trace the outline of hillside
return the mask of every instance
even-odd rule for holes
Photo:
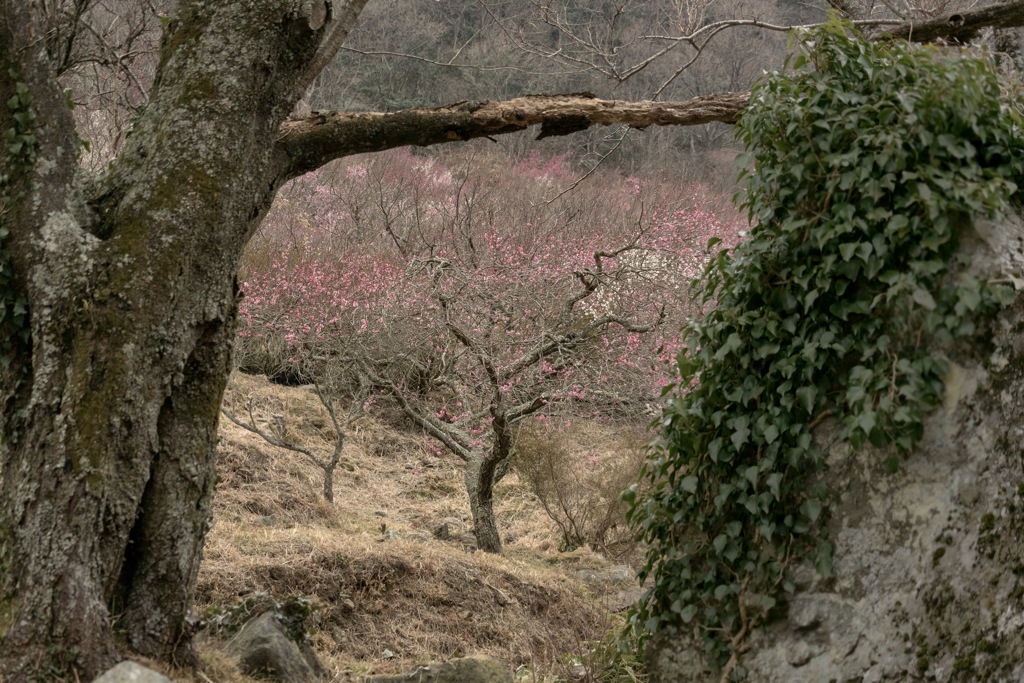
[[[314,604],[316,632],[311,641],[335,681],[364,674],[406,671],[430,661],[477,653],[499,657],[527,680],[572,675],[576,679],[597,673],[579,666],[590,664],[592,645],[618,624],[616,612],[626,608],[636,590],[624,565],[585,548],[559,554],[559,533],[514,470],[499,484],[497,514],[507,545],[501,557],[473,551],[471,537],[461,538],[469,518],[461,471],[454,461],[430,454],[422,437],[390,427],[378,416],[369,415],[351,429],[336,479],[334,508],[321,498],[322,472],[300,454],[270,445],[257,436],[222,418],[214,524],[208,538],[197,590],[197,612],[210,616],[263,592],[280,599],[302,595]],[[269,383],[263,378],[235,373],[224,403],[243,415],[250,401],[256,421],[281,424],[293,441],[314,449],[330,450],[329,418],[309,387],[286,387]],[[239,679],[215,642],[205,641],[201,648],[211,680]],[[432,532],[446,522],[450,539],[441,541]]]

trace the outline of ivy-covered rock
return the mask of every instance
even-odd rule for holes
[[[979,504],[1003,506],[991,518],[993,530],[1014,503],[999,487],[1021,479],[1020,463],[1005,446],[1021,439],[1012,433],[1020,404],[998,410],[979,404],[1016,360],[1014,325],[1024,326],[1013,305],[1024,271],[1022,223],[1007,218],[1024,174],[1024,146],[1017,101],[1009,100],[986,60],[958,51],[865,41],[846,25],[837,22],[798,37],[791,73],[770,75],[756,88],[739,129],[750,159],[742,202],[754,225],[748,242],[714,260],[696,287],[710,311],[686,330],[687,347],[679,358],[680,381],[667,396],[660,437],[645,468],[649,494],[630,493],[631,520],[651,549],[641,575],[654,585],[631,615],[634,628],[674,644],[653,658],[659,680],[700,680],[699,671],[715,671],[714,679],[771,681],[870,680],[926,675],[942,680],[967,680],[969,653],[928,617],[944,584],[935,580],[944,562],[958,572],[980,571],[979,537],[971,535]],[[971,626],[996,623],[992,605],[1013,612],[1012,589],[982,592],[961,580],[946,591]],[[991,675],[1009,676],[1022,636],[997,630],[978,632],[990,659],[998,652],[1008,657]],[[1008,566],[990,564],[985,575],[1003,587],[1017,582]],[[682,649],[690,674],[663,664]],[[971,596],[987,602],[984,613],[967,609]],[[1004,341],[999,369],[994,366],[997,339]]]

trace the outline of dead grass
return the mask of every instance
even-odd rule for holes
[[[562,672],[567,655],[581,654],[608,630],[611,616],[571,573],[579,567],[607,564],[600,556],[585,550],[561,557],[547,549],[558,546],[558,534],[528,489],[511,473],[499,486],[497,515],[502,532],[516,535],[501,557],[467,551],[460,542],[435,540],[430,531],[444,517],[469,521],[461,470],[455,463],[429,454],[420,435],[400,433],[369,416],[351,428],[335,485],[335,507],[321,498],[321,471],[298,453],[273,447],[227,420],[221,420],[220,481],[215,499],[215,524],[209,536],[197,588],[197,609],[231,606],[247,593],[262,591],[283,599],[294,594],[309,597],[318,608],[314,647],[339,681],[360,674],[405,671],[430,661],[477,653],[488,654],[541,677]],[[309,448],[331,449],[333,436],[326,413],[308,388],[274,386],[259,378],[236,375],[226,400],[240,416],[251,398],[256,419],[285,424],[290,436]],[[231,681],[215,644],[204,649],[208,677]]]

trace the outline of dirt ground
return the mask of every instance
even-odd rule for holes
[[[268,444],[265,440],[222,417],[214,524],[208,538],[197,589],[197,611],[210,617],[262,593],[279,600],[299,595],[314,605],[312,644],[334,680],[349,680],[360,675],[408,671],[426,663],[471,654],[492,655],[516,670],[519,680],[546,680],[591,677],[594,644],[622,625],[622,615],[613,597],[623,586],[592,581],[594,575],[620,564],[586,548],[559,554],[559,532],[528,488],[513,471],[498,485],[496,512],[502,534],[511,539],[500,556],[477,552],[459,535],[472,528],[458,460],[431,453],[427,436],[390,426],[371,412],[350,428],[335,479],[333,507],[322,496],[323,472],[303,454]],[[329,458],[336,436],[329,416],[310,387],[273,386],[263,378],[235,373],[224,406],[243,421],[253,420],[268,433]],[[243,681],[214,639],[202,639],[201,653],[207,666],[199,681]],[[432,531],[447,520],[451,539],[437,539]]]

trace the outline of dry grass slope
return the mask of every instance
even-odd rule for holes
[[[572,656],[581,656],[614,625],[614,618],[602,604],[603,592],[573,578],[581,568],[601,569],[609,562],[588,550],[557,554],[558,533],[528,489],[511,473],[499,486],[497,514],[502,531],[516,536],[501,557],[472,551],[457,540],[439,541],[430,531],[443,518],[469,521],[461,471],[454,462],[429,454],[424,437],[397,432],[369,416],[351,429],[335,484],[336,505],[332,507],[320,495],[322,472],[300,454],[275,447],[223,419],[214,526],[208,539],[197,592],[198,611],[231,606],[256,591],[277,597],[306,596],[316,605],[318,624],[312,643],[337,681],[365,674],[405,671],[430,661],[477,653],[493,656],[538,678],[562,677]],[[311,449],[329,452],[334,437],[327,414],[309,388],[273,386],[261,378],[235,375],[225,402],[240,416],[251,403],[256,419],[288,431],[289,437]],[[241,680],[213,643],[205,644],[206,680]]]

